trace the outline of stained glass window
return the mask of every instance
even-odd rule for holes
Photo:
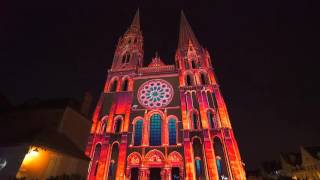
[[[196,159],[195,161],[196,169],[196,173],[197,177],[200,177],[202,174],[202,164],[201,159]]]
[[[137,146],[141,145],[142,136],[142,132],[143,122],[142,120],[138,120],[135,125],[135,130],[134,141],[134,145]]]
[[[155,114],[151,116],[150,125],[150,135],[149,144],[153,146],[161,145],[161,118],[159,114]]]
[[[217,157],[216,160],[217,167],[219,176],[220,177],[222,173],[221,160],[221,158],[219,157]]]
[[[115,163],[113,162],[110,163],[109,172],[109,177],[112,177],[114,174],[115,167]]]
[[[176,120],[174,119],[170,119],[168,123],[169,133],[169,144],[171,145],[175,145],[176,143]]]
[[[150,80],[141,85],[138,91],[138,97],[139,103],[143,106],[147,108],[156,108],[163,107],[169,104],[171,101],[173,97],[173,89],[171,85],[166,81],[160,79],[156,79],[154,80]]]

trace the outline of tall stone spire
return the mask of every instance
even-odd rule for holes
[[[137,10],[134,17],[132,22],[128,30],[127,29],[127,33],[130,32],[135,33],[139,32],[137,33],[140,33],[140,22],[139,9],[137,9]]]
[[[178,48],[181,49],[188,48],[189,44],[189,40],[192,43],[195,48],[199,48],[201,47],[192,30],[190,25],[185,16],[183,11],[181,11],[180,24],[179,40],[178,44]]]
[[[140,29],[140,21],[139,10],[138,8],[135,14],[134,18],[130,27]]]

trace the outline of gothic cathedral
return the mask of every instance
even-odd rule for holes
[[[139,180],[155,179],[168,180],[196,179],[227,180],[245,180],[245,174],[236,140],[230,122],[226,106],[217,83],[212,64],[212,60],[207,50],[199,44],[185,16],[181,12],[179,39],[175,57],[175,64],[166,65],[157,54],[148,66],[143,67],[143,36],[140,28],[139,11],[137,11],[132,23],[123,36],[119,40],[115,52],[112,66],[108,73],[105,85],[93,115],[93,123],[86,152],[91,159],[87,180],[122,180],[126,179]]]

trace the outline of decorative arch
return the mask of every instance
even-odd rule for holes
[[[146,114],[145,118],[146,116],[146,120],[150,120],[151,116],[154,114],[159,114],[163,120],[164,118],[165,120],[165,115],[163,111],[159,110],[153,110],[151,111],[150,111]]]
[[[193,136],[191,139],[191,141],[192,145],[195,140],[199,140],[200,144],[204,144],[203,143],[200,137],[198,136]]]
[[[139,167],[142,161],[141,155],[137,152],[133,152],[128,156],[127,161],[129,167],[130,165],[130,168],[135,167]]]
[[[179,167],[183,166],[183,158],[181,154],[176,151],[174,151],[170,153],[168,157],[168,161],[171,165],[173,167]]]
[[[165,158],[164,154],[161,151],[154,149],[150,151],[146,154],[146,155],[144,159],[145,163],[146,164],[150,166],[159,166],[163,165],[164,161],[165,163]]]
[[[110,81],[109,88],[109,92],[116,92],[118,88],[119,77],[115,76],[117,77],[113,77]]]

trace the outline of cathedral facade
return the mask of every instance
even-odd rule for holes
[[[227,109],[216,80],[212,65],[212,60],[207,50],[203,48],[197,40],[183,12],[181,14],[179,40],[175,56],[175,63],[171,65],[166,65],[157,54],[148,66],[143,67],[143,37],[140,28],[139,11],[137,11],[132,23],[123,36],[119,40],[115,52],[112,67],[108,71],[106,82],[93,116],[93,123],[86,153],[91,159],[88,175],[88,180],[121,180],[125,179],[140,180],[154,179],[169,180],[196,179],[227,180],[245,180],[245,174],[236,140],[229,119]]]

